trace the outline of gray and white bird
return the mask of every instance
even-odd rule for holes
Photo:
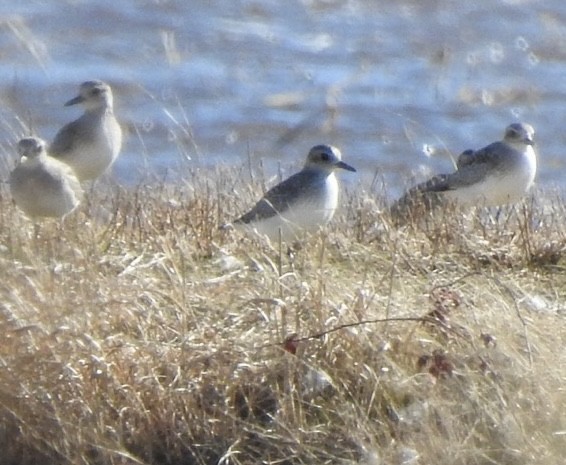
[[[327,224],[332,218],[338,205],[339,187],[335,172],[338,168],[354,172],[355,168],[342,161],[341,153],[338,148],[328,145],[316,145],[309,152],[303,169],[270,189],[257,203],[250,211],[233,222],[234,226],[255,230],[259,234],[266,235],[270,240],[275,241],[279,239],[279,233],[284,241],[294,240],[301,231],[312,231]]]
[[[477,206],[489,207],[515,203],[521,200],[533,184],[537,167],[536,154],[534,148],[534,130],[531,125],[524,123],[513,123],[506,128],[503,140],[496,142],[476,151],[466,150],[457,159],[457,169],[454,173],[438,175],[425,182],[410,189],[390,207],[393,218],[406,216],[412,209],[422,207],[427,210],[448,201],[464,207]]]
[[[80,86],[79,95],[65,103],[65,107],[81,103],[85,110],[84,114],[76,120],[66,125],[58,132],[48,150],[50,155],[66,163],[72,167],[80,181],[91,180],[98,178],[112,165],[118,156],[122,145],[122,132],[119,124],[114,115],[112,90],[108,84],[98,80],[83,82]]]
[[[12,196],[17,206],[31,218],[46,217],[62,217],[74,210],[81,201],[83,192],[79,182],[72,169],[67,165],[47,155],[44,140],[33,137],[21,139],[18,143],[18,152],[21,157],[20,161],[14,170],[10,173],[9,183]]]

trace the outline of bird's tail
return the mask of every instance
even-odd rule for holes
[[[406,224],[419,219],[428,214],[435,209],[447,203],[442,193],[449,190],[448,179],[448,175],[438,175],[426,181],[413,187],[406,192],[397,200],[391,205],[389,210],[393,221],[396,225]]]

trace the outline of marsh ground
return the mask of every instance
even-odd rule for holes
[[[341,209],[329,227],[291,249],[217,227],[248,207],[266,186],[260,175],[249,182],[247,173],[219,169],[195,173],[185,184],[165,185],[156,180],[133,189],[97,182],[82,207],[62,222],[44,222],[37,227],[16,209],[4,187],[0,207],[0,266],[2,273],[0,315],[0,447],[2,464],[288,464],[412,464],[463,465],[561,463],[566,445],[566,330],[564,324],[566,293],[566,210],[557,194],[537,192],[522,204],[502,211],[438,212],[416,224],[394,229],[378,192],[345,192]]]

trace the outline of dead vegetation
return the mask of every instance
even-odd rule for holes
[[[343,208],[325,232],[307,238],[299,247],[282,246],[217,228],[250,206],[262,190],[257,182],[250,188],[238,173],[227,169],[194,173],[185,184],[124,188],[98,183],[85,204],[62,223],[45,221],[37,228],[16,209],[4,188],[0,213],[0,265],[2,272],[0,314],[0,447],[2,464],[287,464],[436,464],[440,465],[557,464],[563,459],[566,433],[565,392],[566,213],[563,201],[556,195],[537,193],[523,204],[499,211],[438,212],[416,224],[395,229],[380,197],[359,191],[342,197]]]

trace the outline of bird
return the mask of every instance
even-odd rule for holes
[[[447,202],[463,207],[479,206],[492,207],[515,203],[522,199],[534,183],[537,167],[537,157],[534,147],[534,128],[528,123],[512,123],[506,127],[503,139],[478,150],[466,150],[459,155],[456,165],[457,169],[454,173],[437,175],[407,191],[403,196],[393,203],[390,209],[393,218],[401,218],[409,216],[416,210],[428,211]]]
[[[280,236],[283,241],[295,240],[302,231],[312,231],[327,224],[332,218],[338,205],[339,187],[335,172],[339,168],[355,173],[355,168],[342,161],[342,156],[340,150],[334,146],[321,144],[311,148],[307,156],[304,166],[301,170],[270,189],[255,205],[252,209],[234,221],[233,225],[237,228],[244,228],[254,230],[261,235],[265,235],[272,241],[278,241]]]
[[[81,103],[85,110],[83,115],[74,121],[67,124],[60,129],[48,149],[49,155],[66,163],[72,167],[80,181],[93,180],[101,176],[115,161],[119,154],[122,144],[122,131],[113,111],[113,97],[111,87],[106,83],[99,80],[85,81],[80,85],[79,94],[65,103],[65,107]]]
[[[83,193],[81,186],[73,170],[67,165],[47,155],[45,141],[36,137],[28,137],[20,140],[17,145],[18,152],[21,158],[18,164],[11,173],[9,179],[10,191],[17,206],[33,219],[40,217],[63,217],[73,211],[80,203]]]

